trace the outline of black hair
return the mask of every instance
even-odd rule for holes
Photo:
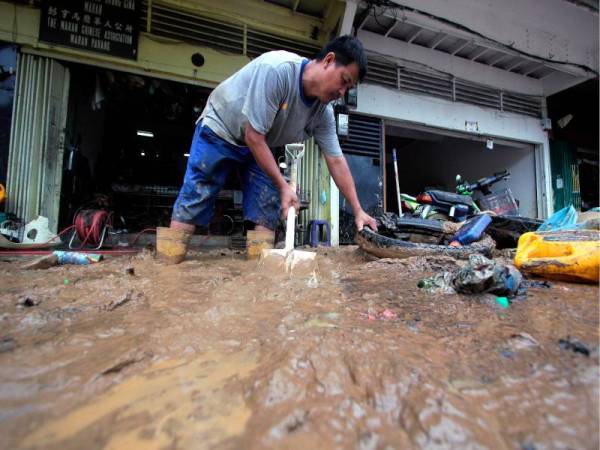
[[[335,61],[337,65],[347,66],[353,63],[356,63],[359,69],[359,81],[363,80],[367,71],[367,57],[362,44],[357,38],[349,35],[345,35],[334,39],[327,43],[316,56],[316,61],[322,61],[329,52],[333,52],[335,55]]]

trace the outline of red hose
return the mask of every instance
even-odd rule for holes
[[[81,243],[80,248],[87,244],[91,246],[96,247],[100,244],[103,232],[106,227],[112,227],[112,213],[102,210],[82,210],[75,214],[74,223],[75,231]]]
[[[102,238],[102,233],[106,227],[112,227],[112,213],[102,210],[83,209],[76,212],[72,225],[66,228],[45,243],[48,244],[67,232],[74,228],[81,244],[76,250],[80,252],[85,252],[103,254],[130,254],[139,252],[142,249],[96,250],[87,250],[83,248],[86,244],[92,247],[98,247]],[[0,250],[0,255],[43,255],[51,253],[52,250],[24,250]],[[141,235],[147,232],[156,232],[156,228],[147,228],[137,233],[130,245],[135,245]],[[212,235],[208,234],[198,245],[202,245]]]
[[[108,250],[78,250],[79,253],[88,253],[108,255],[113,255],[117,256],[122,255],[135,254],[140,252],[144,249],[140,248],[138,249],[130,249]],[[53,253],[54,250],[0,250],[0,255],[5,256],[16,256],[39,255],[45,255]]]

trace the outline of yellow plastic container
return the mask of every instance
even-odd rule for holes
[[[600,232],[593,230],[572,230],[568,231],[542,232],[531,232],[523,234],[519,240],[515,260],[515,265],[524,272],[533,274],[543,277],[567,281],[590,282],[598,282],[600,267]]]

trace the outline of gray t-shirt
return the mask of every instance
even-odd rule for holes
[[[317,99],[304,98],[301,78],[304,66],[309,61],[293,53],[282,51],[272,51],[258,57],[216,87],[210,95],[200,119],[221,138],[235,145],[245,146],[244,131],[247,121],[259,133],[265,135],[269,148],[302,141],[314,136],[319,147],[328,155],[337,156],[342,154],[336,133],[336,128],[332,105],[322,103]]]

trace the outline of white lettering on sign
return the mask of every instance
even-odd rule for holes
[[[47,24],[49,28],[57,28],[57,19],[53,17],[48,17],[47,20]]]
[[[121,0],[105,0],[104,2],[106,5],[113,6],[121,8],[122,7],[122,3]]]
[[[95,3],[91,1],[85,1],[84,4],[84,12],[93,14],[98,15],[102,15],[102,5],[100,4]]]
[[[84,24],[81,28],[81,34],[97,38],[101,38],[101,30],[98,28],[93,27],[85,25]]]
[[[70,34],[70,43],[76,45],[82,46],[86,46],[87,48],[88,42],[88,37],[78,35],[74,34]]]
[[[74,33],[78,33],[79,25],[76,23],[69,22],[61,20],[60,22],[59,29],[65,31],[71,32]]]
[[[123,0],[123,7],[126,8],[124,9],[135,10],[135,0]]]
[[[132,44],[133,41],[131,36],[121,33],[119,33],[111,31],[105,31],[104,34],[104,39],[110,40],[116,42],[128,44]]]
[[[110,51],[110,42],[102,40],[91,38],[91,47],[95,49],[106,51]]]

